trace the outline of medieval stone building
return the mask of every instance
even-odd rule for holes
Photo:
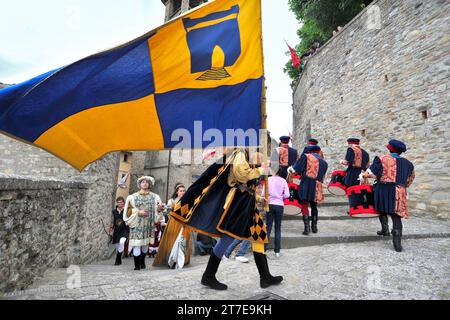
[[[450,104],[449,94],[450,62],[449,58],[450,42],[449,27],[450,19],[450,3],[444,0],[429,1],[409,0],[377,0],[356,17],[339,33],[325,44],[307,63],[294,91],[294,141],[305,142],[310,136],[319,140],[330,166],[330,172],[338,168],[338,160],[345,158],[346,140],[350,135],[360,137],[362,145],[370,154],[371,158],[387,151],[385,147],[389,139],[399,139],[405,141],[409,149],[404,155],[414,163],[416,171],[416,181],[409,190],[409,203],[412,213],[447,218],[450,213]]]

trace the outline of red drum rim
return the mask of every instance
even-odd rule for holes
[[[302,207],[301,204],[300,204],[296,201],[290,201],[287,199],[284,200],[284,205],[287,206],[297,207],[300,208]]]
[[[372,212],[374,213],[350,213],[350,217],[355,218],[374,218],[379,216],[379,213],[378,213]]]
[[[346,189],[347,191],[347,195],[350,196],[352,191],[354,191],[354,193],[359,194],[361,190],[365,190],[371,192],[373,192],[373,188],[372,185],[364,184],[360,185],[357,185],[351,186]]]
[[[379,212],[372,207],[366,208],[359,206],[355,209],[354,208],[350,208],[349,213],[350,216],[356,218],[360,218],[377,217],[379,216]]]
[[[342,170],[336,170],[332,172],[332,175],[341,174],[339,175],[345,176],[346,174],[346,172]]]

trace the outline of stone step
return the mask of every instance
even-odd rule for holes
[[[376,235],[370,236],[302,236],[296,237],[291,237],[283,238],[281,249],[289,249],[312,246],[317,246],[330,244],[351,243],[355,243],[371,241],[390,240],[392,239],[389,237],[381,237]],[[450,233],[429,233],[427,234],[415,234],[405,235],[401,238],[404,240],[413,239],[425,239],[450,238]],[[269,244],[269,249],[274,249],[273,238]]]
[[[375,231],[380,230],[380,224],[378,218],[343,218],[346,212],[333,212],[319,209],[318,233],[306,236],[302,235],[304,228],[303,220],[290,218],[284,215],[282,225],[282,239],[281,244],[284,249],[318,245],[368,241],[387,240],[392,238],[377,236]],[[408,220],[403,219],[403,239],[445,238],[450,238],[450,221],[419,217],[412,217]],[[273,241],[274,235],[272,229],[271,240],[268,248],[273,248]],[[392,228],[392,220],[389,221],[390,228]]]
[[[348,208],[348,203],[337,206],[318,206],[319,215],[320,219],[325,220],[343,220],[354,219],[347,214]],[[289,209],[285,207],[285,213],[283,217],[284,220],[302,220],[303,218],[300,209],[295,209],[289,208]],[[295,212],[295,214],[292,213]]]

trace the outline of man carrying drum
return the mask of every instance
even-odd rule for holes
[[[318,140],[317,140],[313,138],[312,138],[308,140],[308,144],[309,145],[304,148],[303,152],[304,154],[307,149],[307,147],[313,145],[319,146],[318,145]],[[324,156],[322,150],[320,150],[319,153],[318,153],[321,158],[324,159]]]
[[[349,146],[346,153],[345,160],[341,160],[339,163],[348,167],[344,179],[344,183],[347,188],[361,183],[358,180],[359,175],[368,168],[370,161],[369,154],[365,150],[360,147],[360,139],[356,138],[349,138],[347,141]]]
[[[288,177],[288,173],[287,171],[288,167],[293,165],[299,158],[298,151],[295,149],[289,146],[290,140],[291,138],[288,136],[281,136],[280,139],[280,143],[278,148],[276,148],[277,153],[276,157],[272,156],[271,158],[271,162],[277,161],[279,164],[279,176],[285,179],[289,178]]]
[[[321,150],[319,146],[311,145],[306,148],[305,153],[303,153],[298,161],[291,167],[287,170],[292,174],[296,172],[301,176],[300,184],[298,190],[300,200],[309,202],[311,209],[311,228],[313,233],[317,233],[318,231],[317,227],[318,213],[317,203],[323,201],[323,196],[322,185],[328,166],[327,162],[320,157],[319,153]],[[309,217],[304,215],[303,218],[305,229],[304,233],[305,235],[309,234]]]
[[[303,217],[309,217],[309,215],[308,202],[304,201],[301,204],[301,210]],[[311,138],[308,140],[308,144],[304,149],[302,153],[308,153],[307,148],[310,146],[318,146],[318,140],[314,139],[315,138]],[[321,149],[318,153],[319,156],[323,159],[324,159],[324,156],[322,151]],[[305,230],[303,233],[304,235],[308,235],[310,231],[308,231],[305,224]],[[309,228],[309,223],[308,226]]]
[[[373,187],[374,193],[374,201],[375,209],[380,212],[379,218],[382,226],[382,230],[378,232],[378,235],[389,236],[389,228],[387,214],[391,216],[393,223],[393,243],[395,251],[402,252],[401,240],[402,234],[402,223],[401,218],[409,218],[407,207],[406,190],[412,183],[415,177],[414,166],[410,161],[400,156],[404,152],[407,150],[406,145],[402,142],[398,140],[390,140],[387,146],[389,154],[375,157],[373,163],[368,170],[360,175],[360,179],[371,177],[377,180]]]

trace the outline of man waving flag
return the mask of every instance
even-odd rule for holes
[[[135,40],[112,49],[98,53],[64,67],[51,71],[25,82],[0,90],[0,132],[46,150],[80,170],[109,152],[123,150],[157,150],[176,147],[179,141],[174,133],[178,128],[190,133],[189,145],[194,146],[195,122],[201,121],[202,130],[217,129],[225,136],[227,129],[258,130],[262,125],[261,106],[264,70],[262,58],[261,9],[260,0],[217,0],[196,8]],[[202,140],[201,147],[212,146],[211,142]],[[223,141],[217,141],[217,146],[223,145]]]

